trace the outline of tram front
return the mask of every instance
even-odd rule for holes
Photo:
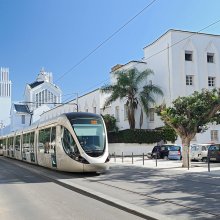
[[[108,167],[107,162],[109,161],[108,144],[106,129],[104,121],[100,115],[89,113],[71,113],[67,115],[67,119],[68,118],[75,134],[77,146],[79,151],[80,158],[83,164],[84,172],[96,172],[106,170]]]

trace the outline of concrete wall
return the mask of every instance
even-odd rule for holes
[[[158,144],[157,143],[153,144],[141,144],[133,143],[129,144],[121,143],[110,143],[109,146],[109,152],[111,155],[115,153],[117,155],[121,156],[123,151],[123,155],[125,156],[127,155],[131,156],[133,151],[133,155],[142,155],[143,153],[145,154],[152,151],[153,147]]]

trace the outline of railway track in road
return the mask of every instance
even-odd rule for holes
[[[16,164],[21,167],[29,170],[36,173],[53,182],[61,186],[84,195],[103,202],[107,204],[123,210],[125,211],[146,219],[159,219],[151,216],[151,212],[149,213],[143,208],[131,206],[127,203],[110,197],[98,192],[92,190],[88,190],[88,188],[77,185],[72,182],[74,184],[70,184],[56,177],[56,171],[54,175],[54,171],[49,170],[53,175],[49,174],[48,176],[48,170],[44,168],[36,169],[37,167],[31,164],[27,164],[20,161],[16,161],[11,159],[3,158],[3,160],[6,160]],[[161,203],[174,205],[185,209],[189,211],[200,213],[207,215],[216,219],[220,218],[220,213],[213,213],[212,211],[204,209],[192,207],[192,206],[181,204],[168,198],[168,199],[164,198],[160,198],[151,194],[139,192],[137,192],[125,187],[119,186],[99,180],[89,177],[83,177],[83,179],[89,182],[94,182],[103,186],[112,188],[113,190],[117,190],[125,192],[131,194],[143,197],[147,199],[153,200]],[[180,180],[172,175],[157,175],[155,174],[150,176],[168,178],[174,180]],[[58,173],[58,174],[62,176],[70,179],[74,174],[63,173]],[[182,180],[189,183],[194,183],[196,182],[201,183],[201,181],[192,179]],[[209,182],[202,182],[202,184],[211,186]],[[214,187],[220,185],[216,184],[211,184]],[[191,192],[189,193],[193,196]],[[198,194],[193,194],[196,196]],[[177,189],[178,191],[178,186]]]

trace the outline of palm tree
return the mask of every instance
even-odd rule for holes
[[[110,97],[107,99],[104,105],[104,108],[112,103],[118,99],[126,99],[126,104],[128,107],[128,118],[130,129],[134,129],[135,127],[135,110],[136,110],[138,106],[139,101],[138,103],[139,97],[146,113],[148,111],[150,103],[153,103],[154,100],[153,93],[162,94],[164,93],[160,90],[160,88],[155,85],[149,84],[151,85],[146,85],[143,87],[143,91],[140,92],[140,97],[138,96],[139,94],[139,90],[138,88],[141,82],[143,83],[143,80],[147,78],[154,73],[153,72],[153,71],[149,69],[144,70],[146,71],[139,72],[136,68],[132,68],[132,69],[120,71],[115,72],[114,74],[117,80],[115,84],[111,85],[106,85],[101,88],[102,93],[111,93]]]

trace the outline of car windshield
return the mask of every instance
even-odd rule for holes
[[[214,151],[220,151],[220,146],[218,145],[211,145],[209,148],[209,150]]]
[[[180,149],[180,147],[178,146],[170,146],[169,150],[172,151],[179,151]]]

